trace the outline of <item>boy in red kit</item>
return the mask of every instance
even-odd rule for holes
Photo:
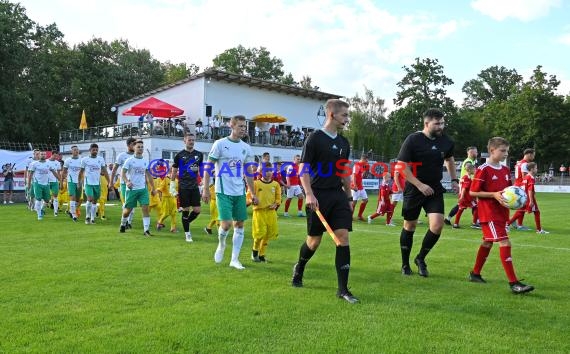
[[[459,228],[459,222],[462,214],[465,209],[469,208],[473,208],[473,216],[471,228],[482,229],[478,221],[477,202],[475,198],[472,198],[470,194],[469,194],[472,182],[472,176],[474,175],[475,169],[474,165],[470,163],[466,163],[465,166],[466,174],[461,178],[460,185],[461,190],[459,195],[458,202],[458,211],[455,217],[455,221],[452,227],[455,228]]]
[[[386,214],[386,226],[395,226],[391,221],[393,214],[394,208],[390,200],[390,196],[392,191],[390,182],[391,178],[390,174],[386,173],[383,178],[383,182],[379,189],[378,203],[377,210],[374,214],[368,216],[368,223],[371,224],[373,219],[381,215]]]
[[[299,164],[301,160],[301,155],[294,155],[294,163],[287,166],[286,172],[286,176],[287,198],[285,204],[284,217],[290,217],[288,212],[291,201],[295,196],[298,200],[297,205],[298,211],[297,215],[300,217],[304,217],[305,215],[302,210],[304,201],[304,194],[300,184],[300,177]]]
[[[541,227],[540,212],[536,201],[535,192],[535,177],[537,173],[537,168],[536,163],[530,161],[527,165],[528,174],[523,177],[522,186],[525,190],[528,197],[526,205],[522,208],[516,211],[516,212],[509,222],[511,224],[526,212],[529,213],[534,213],[537,234],[550,234]]]
[[[528,148],[523,151],[523,159],[516,162],[515,169],[515,178],[514,185],[522,188],[523,184],[524,177],[528,175],[529,171],[528,167],[528,163],[534,161],[535,153],[535,149]],[[518,216],[517,223],[513,224],[515,220],[514,218],[509,224],[515,226],[517,230],[526,231],[530,230],[529,228],[523,225],[524,215],[524,208],[522,208],[520,214],[516,213]]]
[[[363,186],[363,175],[365,171],[368,171],[369,167],[368,161],[368,157],[366,153],[361,153],[361,159],[354,164],[353,168],[353,172],[351,180],[352,198],[353,196],[352,209],[353,215],[358,201],[362,200],[359,210],[358,215],[358,220],[365,221],[362,215],[367,205],[368,199],[366,191]]]
[[[489,140],[488,144],[489,158],[488,162],[480,166],[477,170],[471,186],[470,195],[478,198],[478,209],[483,235],[483,241],[478,250],[475,265],[469,276],[469,280],[473,282],[486,283],[480,274],[484,264],[495,241],[499,243],[500,256],[503,267],[507,275],[512,292],[516,294],[526,293],[535,290],[533,286],[523,284],[516,278],[511,256],[511,244],[507,232],[507,223],[509,219],[509,210],[502,196],[502,190],[511,185],[511,178],[509,169],[499,163],[508,157],[509,144],[505,138],[495,137]]]

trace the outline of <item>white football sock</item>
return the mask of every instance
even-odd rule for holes
[[[235,261],[239,261],[239,256],[243,242],[244,238],[244,228],[234,228],[232,250],[232,262]]]

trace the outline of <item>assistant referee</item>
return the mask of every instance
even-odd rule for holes
[[[349,236],[348,232],[352,230],[352,214],[351,205],[352,201],[350,183],[350,170],[348,166],[350,153],[350,146],[348,140],[339,134],[348,122],[348,103],[337,99],[330,99],[325,103],[326,119],[324,127],[310,135],[303,148],[299,170],[300,180],[306,194],[307,237],[300,249],[298,262],[294,265],[292,283],[293,287],[302,287],[305,267],[321,243],[322,236],[326,229],[315,213],[315,209],[319,209],[334,231],[339,243],[336,249],[335,263],[338,280],[338,297],[352,304],[359,301],[348,289],[348,281],[350,266],[350,257]],[[342,168],[347,168],[348,172]]]

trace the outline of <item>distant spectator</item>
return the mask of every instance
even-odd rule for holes
[[[12,201],[13,193],[13,184],[14,178],[13,165],[9,163],[8,163],[2,166],[2,175],[4,178],[4,199],[3,203],[5,204],[10,203],[8,204],[13,204],[13,199]]]
[[[272,144],[276,144],[276,139],[277,127],[274,125],[272,125],[269,130],[270,136],[270,143]]]
[[[153,123],[154,117],[151,111],[149,110],[145,116],[145,119],[148,125],[148,127],[149,135],[153,130]]]
[[[284,126],[280,131],[281,137],[281,145],[287,145],[288,139],[288,133]]]

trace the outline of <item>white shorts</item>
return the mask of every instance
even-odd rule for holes
[[[287,188],[287,198],[290,199],[292,198],[301,196],[300,200],[301,199],[303,198],[303,192],[300,185],[297,185]]]
[[[352,197],[354,201],[362,200],[364,199],[368,199],[367,194],[365,189],[361,189],[363,190],[358,190],[356,191],[352,190]]]
[[[397,202],[399,202],[403,200],[403,192],[397,192],[399,193],[395,193],[391,194],[391,199],[392,203]]]

